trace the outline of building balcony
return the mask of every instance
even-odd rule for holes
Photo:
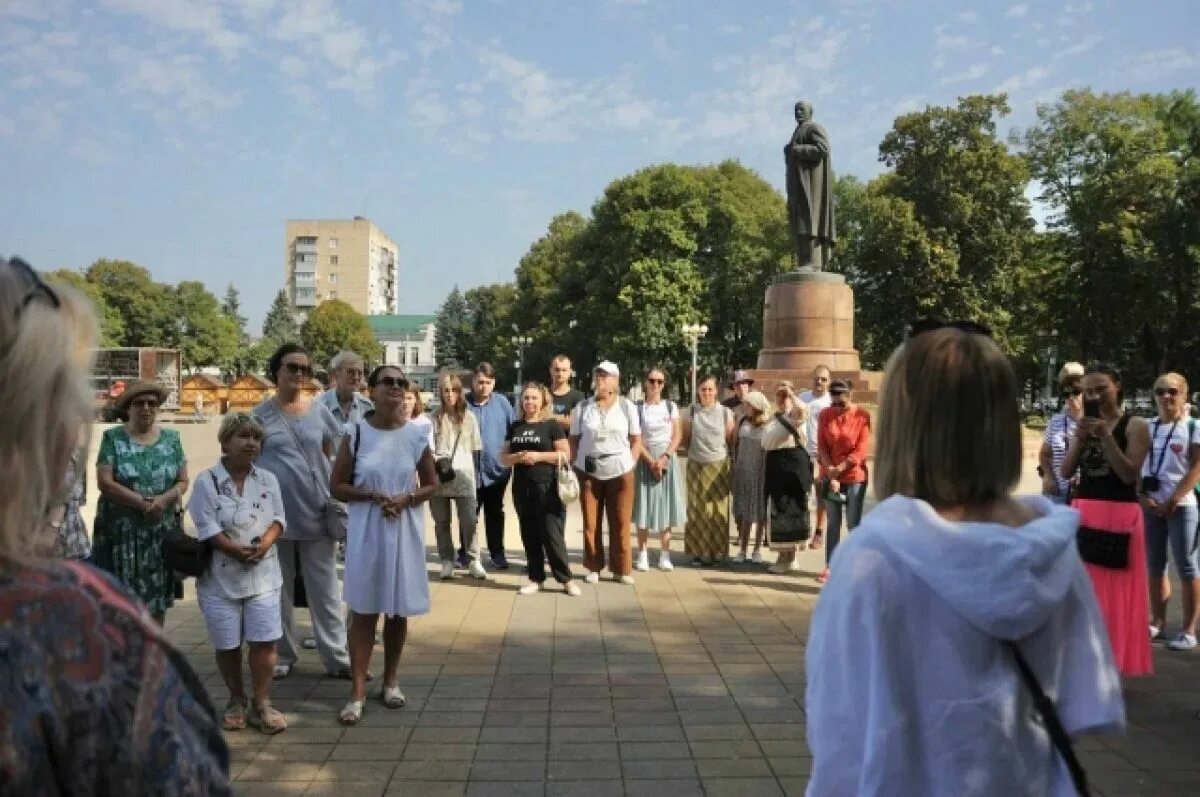
[[[294,246],[294,251],[297,255],[304,254],[311,254],[315,256],[318,252],[318,245],[315,243],[304,243],[296,242]]]

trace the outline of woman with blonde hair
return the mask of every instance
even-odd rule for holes
[[[940,326],[912,337],[889,358],[881,390],[874,487],[880,503],[838,548],[831,563],[833,575],[818,601],[806,650],[807,739],[813,758],[809,796],[869,794],[944,795],[1087,794],[1086,777],[1074,758],[1070,739],[1081,734],[1120,731],[1125,721],[1120,683],[1094,595],[1076,548],[1077,513],[1041,497],[1014,498],[1022,467],[1019,384],[1008,358],[978,325]]]
[[[473,578],[486,579],[487,573],[481,561],[476,531],[477,520],[475,454],[483,449],[483,442],[478,423],[468,408],[460,376],[448,372],[439,378],[440,405],[433,420],[435,445],[433,451],[438,474],[439,486],[430,502],[430,511],[433,519],[441,566],[441,579],[454,579],[455,549],[452,531],[452,504],[457,512],[462,546],[469,560],[468,569]]]
[[[744,414],[738,424],[733,451],[734,464],[732,472],[733,516],[739,533],[739,551],[733,560],[735,564],[746,563],[750,530],[755,529],[755,546],[751,559],[756,565],[763,562],[761,550],[767,517],[767,503],[765,487],[765,453],[761,443],[762,433],[771,416],[771,406],[765,395],[759,391],[750,391],[743,400]]]
[[[1167,648],[1177,651],[1193,650],[1197,645],[1196,632],[1198,608],[1200,604],[1200,582],[1198,578],[1197,525],[1200,520],[1194,488],[1200,480],[1200,430],[1187,413],[1188,383],[1182,375],[1173,372],[1160,375],[1153,386],[1159,413],[1152,425],[1150,451],[1142,466],[1140,495],[1145,519],[1150,603],[1150,637],[1157,642],[1170,639]],[[1170,582],[1166,573],[1169,549],[1180,582],[1182,610],[1181,629],[1175,637],[1169,639],[1165,629],[1166,613],[1170,595]]]
[[[545,565],[548,558],[552,575],[570,596],[579,596],[582,592],[572,579],[564,536],[565,508],[557,493],[557,468],[569,459],[570,451],[566,432],[553,412],[552,398],[549,389],[540,383],[530,382],[525,385],[520,396],[521,414],[508,430],[500,458],[502,465],[513,468],[512,499],[518,515],[522,540],[528,565],[528,582],[517,590],[523,595],[534,594],[543,588],[545,580]]]
[[[1039,452],[1039,463],[1038,472],[1043,481],[1042,493],[1057,503],[1068,503],[1076,478],[1064,478],[1059,471],[1075,432],[1077,422],[1083,413],[1082,384],[1085,367],[1078,362],[1069,362],[1064,364],[1058,375],[1058,381],[1061,409],[1051,417],[1045,430],[1043,444]]]
[[[87,379],[97,335],[95,320],[86,300],[68,287],[48,286],[23,260],[0,261],[0,400],[6,411],[0,415],[0,584],[0,623],[5,639],[5,678],[0,679],[0,706],[4,706],[4,763],[1,791],[7,794],[114,794],[231,795],[228,752],[216,712],[202,682],[131,591],[101,571],[78,561],[43,558],[55,539],[44,519],[60,491],[64,474],[94,408]]]

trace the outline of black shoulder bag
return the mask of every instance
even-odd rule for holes
[[[466,422],[465,415],[463,420],[460,424],[449,457],[438,457],[435,462],[435,471],[440,483],[447,483],[453,481],[456,477],[457,473],[453,466],[453,461],[462,432]],[[442,425],[439,418],[439,432]]]
[[[1075,753],[1071,741],[1062,724],[1053,701],[1046,695],[1027,661],[1016,643],[1006,640],[1005,644],[1009,649],[1017,665],[1023,682],[1031,694],[1036,709],[1054,746],[1063,759],[1070,773],[1072,781],[1080,797],[1090,797],[1086,774]]]
[[[177,515],[177,526],[164,536],[162,544],[163,558],[168,567],[182,577],[199,577],[207,571],[211,560],[211,550],[208,543],[188,535],[184,529],[182,510]],[[210,472],[218,496],[219,490],[215,473]]]

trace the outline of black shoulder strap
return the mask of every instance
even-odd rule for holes
[[[639,400],[636,402],[639,425],[639,427],[644,427],[645,424],[644,419],[644,408],[645,404],[644,400]]]
[[[218,480],[214,470],[209,470],[210,476],[214,484],[214,488],[217,494],[220,495],[220,489]]]
[[[1005,641],[1016,663],[1026,687],[1033,697],[1033,701],[1053,744],[1063,759],[1070,773],[1074,785],[1080,797],[1090,797],[1086,774],[1075,753],[1070,739],[1063,726],[1053,702],[1045,693],[1016,642]]]

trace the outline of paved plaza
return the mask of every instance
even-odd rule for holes
[[[273,686],[274,703],[288,716],[290,730],[271,738],[250,730],[228,734],[239,792],[246,795],[337,795],[343,797],[390,795],[762,795],[802,795],[811,766],[804,725],[804,646],[815,601],[821,552],[805,553],[798,576],[772,576],[754,567],[637,573],[634,588],[608,582],[584,586],[582,598],[569,598],[557,590],[522,598],[515,593],[522,580],[519,566],[484,583],[463,578],[441,583],[433,572],[433,527],[427,519],[433,613],[412,621],[399,679],[409,703],[403,710],[387,711],[377,699],[378,679],[360,726],[344,730],[335,717],[348,696],[349,684],[324,677],[315,652],[307,652],[290,678]],[[1083,742],[1080,754],[1098,795],[1200,795],[1200,656],[1155,648],[1156,676],[1127,684],[1128,734]],[[201,673],[219,707],[227,699],[197,606],[190,596],[167,614],[168,633]],[[217,456],[214,424],[183,429],[193,475]],[[567,537],[578,574],[581,545],[578,508],[570,509]],[[511,508],[506,542],[514,559],[521,551]],[[1038,484],[1031,471],[1021,486],[1028,492]],[[371,669],[382,672],[382,646]]]

